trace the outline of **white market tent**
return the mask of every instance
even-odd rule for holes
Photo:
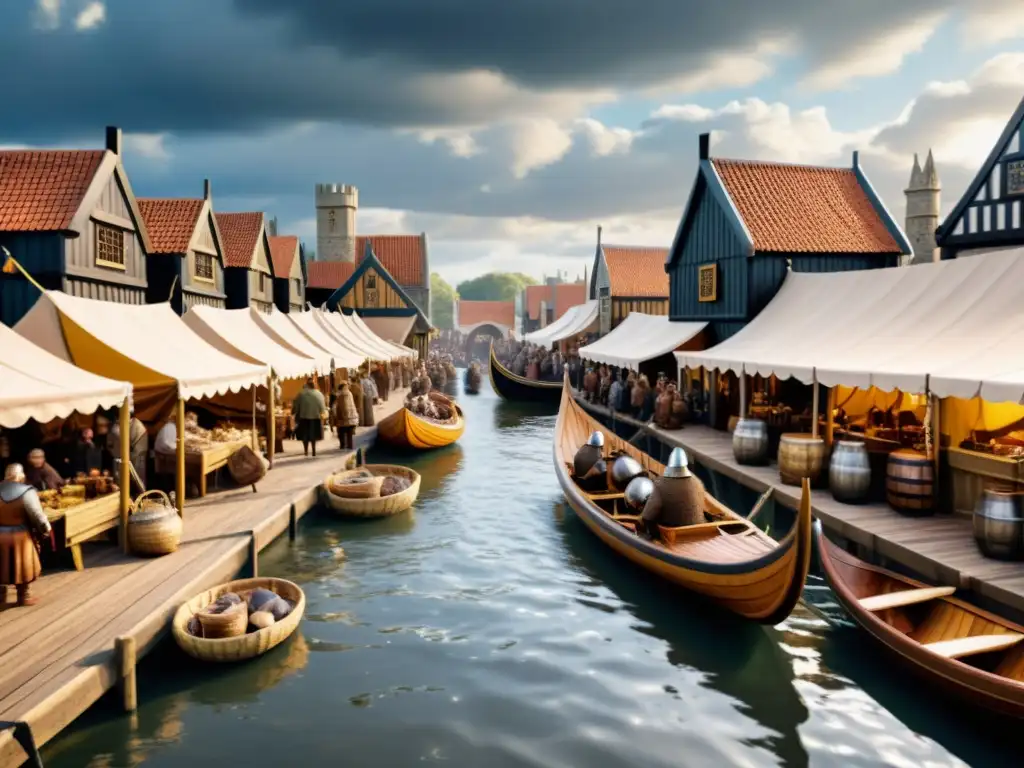
[[[279,311],[274,307],[269,314],[250,308],[250,312],[254,320],[261,330],[280,344],[303,356],[313,359],[317,374],[328,375],[332,369],[332,356],[330,352],[320,347],[308,338],[288,319],[288,315]]]
[[[707,324],[703,322],[673,322],[666,316],[631,312],[616,328],[595,342],[579,349],[580,358],[618,367],[638,370],[640,363],[659,357],[675,350],[703,331]]]
[[[319,313],[314,311],[307,311],[299,313],[289,313],[286,317],[303,335],[319,348],[331,354],[336,368],[355,369],[359,368],[367,357],[364,353],[350,345],[345,344],[326,328],[321,323],[316,317]]]
[[[30,419],[45,423],[55,418],[65,418],[75,412],[86,414],[99,409],[108,409],[123,404],[130,395],[132,389],[130,384],[101,377],[76,367],[32,343],[5,325],[0,324],[0,427],[13,429],[22,426]]]
[[[572,307],[553,323],[536,331],[525,334],[522,341],[546,347],[586,331],[592,325],[596,322],[599,312],[599,305],[597,300],[591,300],[582,304]]]
[[[703,367],[812,382],[915,393],[928,391],[940,397],[980,398],[997,402],[1024,402],[1024,250],[1019,248],[910,267],[831,273],[789,273],[777,296],[749,325],[728,340],[706,351],[676,353],[680,365],[691,368]]]
[[[361,332],[364,336],[369,337],[382,342],[390,348],[393,348],[399,357],[408,357],[415,358],[419,356],[417,351],[397,341],[387,339],[375,331],[369,326],[364,318],[356,313],[349,315],[343,315],[343,319],[351,326],[355,327],[357,332]],[[406,338],[408,333],[402,339]]]
[[[249,308],[230,310],[201,305],[196,305],[189,309],[182,318],[185,324],[212,346],[226,354],[246,362],[269,365],[276,376],[282,379],[292,379],[308,376],[315,372],[316,363],[312,358],[301,355],[282,345],[265,333],[253,318]]]
[[[400,345],[408,338],[417,320],[416,314],[409,316],[373,316],[366,318],[359,316],[360,322],[367,327],[370,331],[383,340]]]
[[[129,305],[70,296],[62,292],[47,290],[15,327],[19,334],[63,360],[96,374],[132,382],[136,393],[143,388],[175,387],[178,399],[186,400],[203,398],[262,384],[270,373],[267,366],[242,362],[212,347],[187,326],[168,304]]]
[[[325,331],[341,345],[352,350],[363,358],[378,362],[385,362],[391,359],[391,353],[361,338],[345,325],[337,321],[339,314],[325,311],[313,311],[315,319]]]

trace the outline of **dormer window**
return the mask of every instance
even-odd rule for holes
[[[94,222],[95,232],[95,256],[97,265],[123,270],[125,269],[125,259],[124,232],[117,228]]]
[[[212,282],[214,281],[214,258],[210,254],[200,253],[195,253],[194,277],[198,280]]]

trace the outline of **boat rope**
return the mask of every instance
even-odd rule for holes
[[[11,721],[0,721],[0,731],[4,731],[13,729],[15,739],[22,748],[28,757],[28,764],[35,768],[43,768],[43,762],[36,746],[35,741],[30,727],[27,722],[19,721],[15,722]]]

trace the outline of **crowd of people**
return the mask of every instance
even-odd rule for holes
[[[692,394],[679,392],[676,383],[668,378],[664,372],[658,374],[655,384],[651,385],[647,376],[629,370],[602,365],[598,368],[588,367],[583,377],[583,395],[588,402],[604,406],[615,412],[625,414],[644,422],[653,422],[660,428],[671,430],[680,429],[689,418],[700,410],[700,404]]]
[[[496,341],[494,345],[495,355],[502,364],[513,373],[531,380],[548,381],[561,381],[567,369],[571,382],[577,382],[581,369],[581,363],[575,346],[569,348],[564,355],[557,349],[553,350],[537,345],[512,339]]]
[[[354,434],[357,427],[373,426],[375,422],[374,405],[387,401],[391,392],[400,388],[408,388],[417,373],[417,368],[409,360],[399,363],[379,363],[369,366],[365,364],[357,370],[349,370],[347,380],[339,383],[330,400],[331,421],[337,433],[341,450],[351,450],[354,446]],[[307,408],[309,415],[316,407],[311,404]],[[293,415],[297,415],[295,402],[293,406]],[[313,444],[313,456],[317,455]],[[313,395],[304,395],[309,399]]]

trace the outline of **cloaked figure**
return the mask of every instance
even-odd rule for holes
[[[688,462],[684,451],[677,447],[671,453],[664,474],[654,480],[654,488],[644,507],[642,519],[646,531],[654,540],[660,537],[658,526],[671,527],[682,527],[706,522],[704,513],[705,507],[705,495],[703,485],[688,468]]]
[[[30,584],[41,575],[41,566],[33,533],[37,536],[48,536],[51,532],[51,526],[42,508],[36,489],[27,484],[23,466],[16,463],[5,468],[4,480],[0,484],[0,583],[4,604],[8,585],[16,586],[18,606],[34,605],[37,600],[29,595]]]

